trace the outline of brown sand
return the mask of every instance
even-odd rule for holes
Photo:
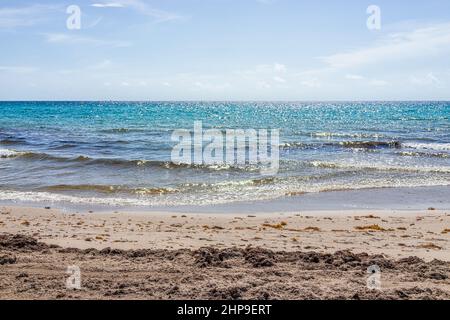
[[[14,207],[0,209],[0,299],[76,299],[254,299],[423,299],[450,299],[450,260],[449,241],[450,215],[444,211],[434,210],[419,212],[327,212],[248,215],[140,214],[113,213],[107,214],[86,213],[72,214],[51,210]],[[367,267],[375,264],[381,268],[382,291],[370,290],[366,288]],[[67,269],[71,264],[81,267],[82,289],[73,291],[66,289]]]

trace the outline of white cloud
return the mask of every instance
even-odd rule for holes
[[[388,35],[380,40],[376,45],[343,53],[339,53],[321,58],[330,68],[347,68],[359,66],[367,64],[374,64],[389,60],[394,61],[407,58],[428,56],[437,53],[446,53],[450,52],[450,23],[439,24],[424,28],[420,28],[409,32],[393,33]]]
[[[78,73],[88,72],[91,73],[91,71],[103,71],[111,67],[112,65],[112,61],[108,59],[106,59],[91,65],[79,67],[75,69],[76,68],[68,69],[62,69],[58,71],[59,74],[64,75],[72,75]]]
[[[101,46],[124,47],[128,47],[132,44],[126,41],[106,40],[89,37],[80,36],[68,34],[60,33],[49,33],[44,35],[47,42],[51,43],[55,43],[71,45],[86,45]]]
[[[286,83],[286,79],[283,78],[278,76],[276,76],[272,79],[276,82],[282,83]]]
[[[0,72],[20,73],[29,73],[33,72],[37,70],[37,68],[25,66],[0,66]]]
[[[265,64],[257,65],[254,71],[254,72],[259,73],[284,73],[287,71],[287,67],[283,64],[277,63],[273,63],[275,64]]]
[[[321,84],[319,80],[315,78],[311,79],[309,79],[301,81],[300,84],[303,86],[311,88],[317,88],[321,87]]]
[[[388,82],[383,80],[382,80],[375,79],[371,80],[367,83],[371,86],[375,86],[380,87],[389,85],[389,83]]]
[[[92,7],[101,8],[122,8],[125,6],[121,3],[95,3],[91,5]]]
[[[370,86],[379,86],[377,87],[385,86],[389,84],[387,81],[376,79],[371,79],[361,75],[355,74],[346,74],[345,77],[346,79],[354,81],[358,81],[358,83],[361,83],[366,84]]]
[[[283,73],[287,72],[287,68],[284,64],[276,63],[275,63],[273,68],[274,68],[275,73],[276,72]]]
[[[219,91],[227,89],[231,87],[232,86],[228,83],[219,84],[196,81],[195,83],[194,81],[194,86],[201,89],[208,90]]]
[[[271,87],[272,86],[268,83],[264,81],[260,81],[257,83],[259,87],[261,87],[265,89],[270,89]]]
[[[100,17],[96,19],[91,22],[86,26],[83,26],[83,29],[90,29],[96,27],[103,19],[103,17]]]
[[[262,76],[271,76],[275,74],[286,73],[287,71],[287,67],[283,64],[278,63],[275,63],[271,64],[261,64],[257,65],[254,67],[249,69],[241,70],[236,71],[236,73],[240,75],[245,77]]]
[[[422,86],[434,86],[439,88],[442,87],[442,81],[435,76],[432,72],[430,72],[423,76],[411,76],[410,78],[410,82],[415,85]]]
[[[88,67],[87,68],[87,69],[92,70],[100,70],[108,68],[112,65],[112,61],[108,59],[106,59],[96,64],[92,65]]]
[[[108,3],[96,3],[91,6],[99,8],[106,8],[110,7],[123,8],[130,8],[140,13],[140,14],[148,16],[154,18],[156,22],[162,22],[178,20],[184,19],[184,17],[178,14],[169,12],[162,10],[157,9],[150,6],[145,2],[141,0],[118,0]]]
[[[347,79],[352,80],[361,80],[365,79],[365,77],[360,75],[352,74],[348,74],[344,77]]]
[[[16,7],[9,7],[0,8],[0,28],[28,27],[33,26],[42,21],[48,16],[48,12],[57,8],[57,6],[43,5],[30,5],[32,6]]]

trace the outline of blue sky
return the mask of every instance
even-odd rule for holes
[[[45,1],[0,0],[0,100],[450,100],[450,0],[411,1],[401,0],[350,0],[346,1],[324,0],[318,1],[282,0],[94,0]],[[81,30],[68,30],[65,24],[69,16],[65,11],[69,5],[78,5],[81,10]],[[378,5],[381,11],[381,30],[369,30],[365,24],[369,16],[366,11],[368,5]]]

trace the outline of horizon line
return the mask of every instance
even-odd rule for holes
[[[99,100],[95,99],[89,100],[77,100],[73,99],[63,100],[59,100],[35,99],[37,100],[31,99],[33,100],[0,100],[0,103],[11,102],[18,102],[16,103],[25,102],[129,102],[134,103],[151,102],[166,103],[189,102],[214,103],[230,102],[233,103],[269,102],[274,103],[312,103],[355,102],[424,102],[449,102],[450,104],[450,99],[425,99],[421,100],[415,99],[410,100],[406,99],[373,100],[367,99],[344,100],[339,99],[321,100],[251,100],[220,100],[208,99],[204,100],[200,99],[172,100],[113,100],[115,99],[107,100]]]

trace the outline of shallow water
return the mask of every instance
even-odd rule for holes
[[[333,103],[215,102],[0,102],[0,200],[31,201],[60,201],[81,204],[143,206],[201,205],[272,199],[288,196],[326,191],[389,187],[450,186],[450,102],[371,102],[359,103],[345,102]],[[274,176],[262,176],[256,166],[182,165],[171,163],[171,151],[175,143],[170,139],[174,129],[193,129],[194,121],[203,121],[203,128],[234,129],[280,129],[280,170]]]

